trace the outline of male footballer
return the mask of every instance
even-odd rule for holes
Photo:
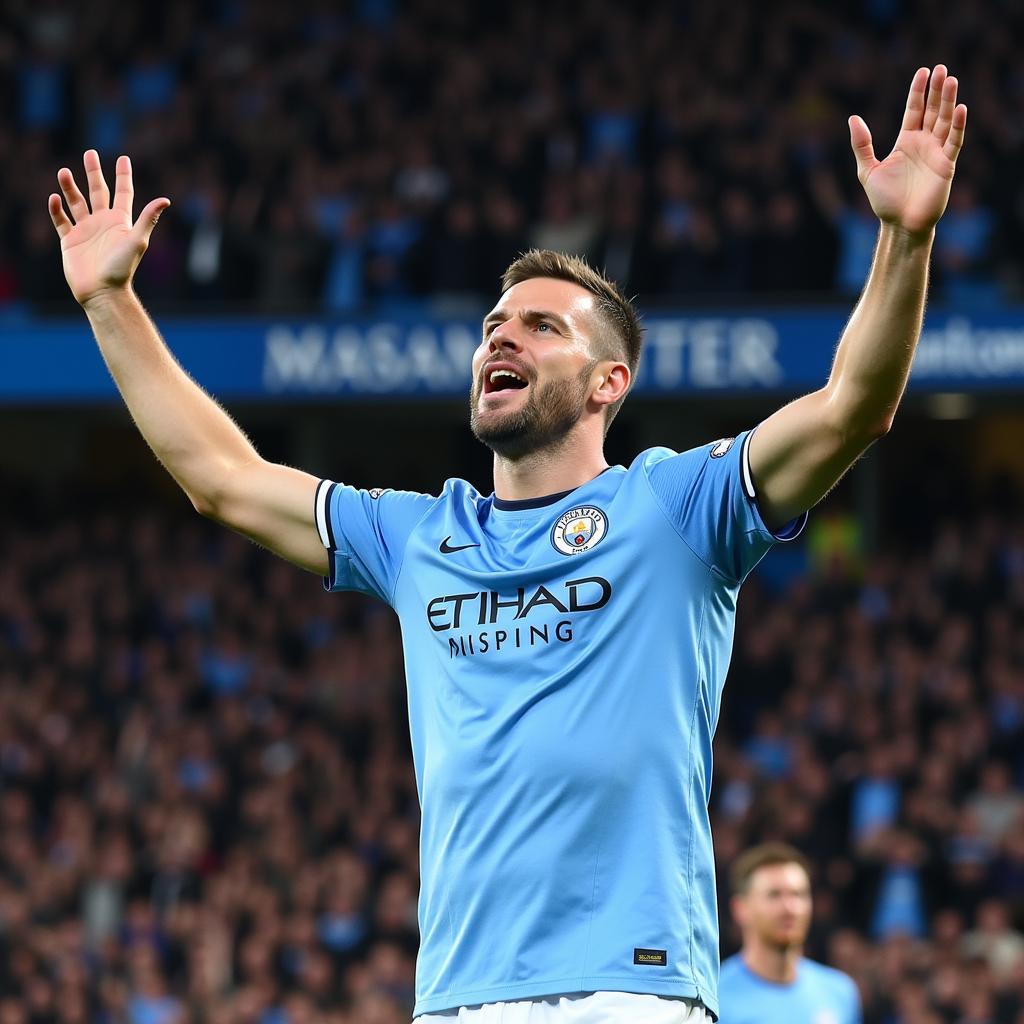
[[[449,480],[439,495],[357,489],[264,461],[232,420],[178,365],[132,291],[131,280],[167,198],[152,200],[133,225],[130,160],[118,157],[112,205],[96,151],[85,153],[88,202],[65,167],[48,207],[61,242],[65,275],[138,428],[199,511],[325,578],[327,587],[373,593],[397,610],[403,632],[413,753],[422,814],[416,1016],[421,1024],[452,1020],[508,1024],[622,1021],[675,1024],[717,1017],[718,931],[708,803],[713,735],[730,654],[738,588],[773,543],[795,536],[812,507],[893,421],[920,331],[934,227],[945,207],[967,119],[953,80],[942,65],[915,73],[896,147],[880,162],[861,118],[849,122],[858,175],[881,225],[871,276],[839,343],[829,381],[748,431],[680,454],[661,448],[645,451],[627,468],[606,464],[604,434],[628,392],[642,348],[637,313],[615,286],[579,260],[546,251],[528,253],[510,266],[472,362],[471,429],[494,452],[494,493],[482,495],[463,480]]]
[[[812,897],[807,863],[801,852],[783,843],[769,843],[746,850],[736,861],[732,870],[732,912],[742,932],[742,950],[722,963],[719,985],[720,1007],[723,1021],[733,1024],[862,1024],[860,995],[850,976],[802,956],[812,917]]]

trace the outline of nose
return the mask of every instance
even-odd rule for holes
[[[791,894],[783,899],[782,903],[783,911],[788,915],[795,917],[800,916],[804,911],[806,903],[806,898],[801,895]]]
[[[488,348],[490,352],[507,351],[518,352],[522,351],[523,346],[516,329],[516,323],[515,319],[510,319],[496,326],[492,332],[488,342]]]

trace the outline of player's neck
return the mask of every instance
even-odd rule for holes
[[[555,449],[543,449],[526,456],[513,460],[494,453],[494,486],[496,496],[504,500],[515,501],[541,497],[575,489],[600,475],[608,466],[602,447],[583,443],[583,439],[571,436]]]
[[[802,953],[802,948],[798,946],[780,947],[771,946],[755,940],[744,945],[741,954],[743,961],[750,970],[761,978],[777,984],[792,984],[796,979],[797,969]]]

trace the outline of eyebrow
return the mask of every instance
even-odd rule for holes
[[[562,317],[552,311],[542,310],[526,309],[521,312],[521,318],[527,321],[548,320],[555,324],[562,333],[567,335],[572,333],[569,323]],[[509,311],[495,310],[486,316],[483,322],[483,329],[485,334],[489,324],[502,322],[510,317]]]

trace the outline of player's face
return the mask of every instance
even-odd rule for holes
[[[478,439],[501,455],[516,459],[558,443],[587,411],[595,363],[590,340],[596,316],[596,297],[574,283],[548,278],[537,278],[518,283],[503,294],[494,309],[484,318],[482,341],[474,356],[471,398],[471,428]]]
[[[738,898],[736,909],[744,934],[755,933],[765,944],[778,949],[803,946],[811,922],[812,902],[809,881],[805,871],[797,862],[764,866],[755,871],[751,878],[747,892]]]

